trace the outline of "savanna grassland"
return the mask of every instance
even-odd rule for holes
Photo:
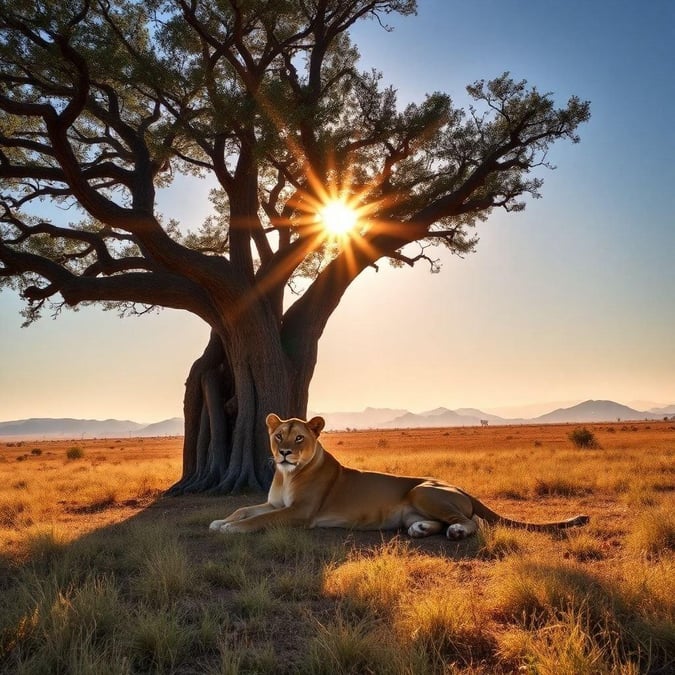
[[[162,493],[180,474],[181,439],[135,439],[0,443],[0,671],[21,674],[225,673],[314,674],[532,673],[555,674],[673,672],[675,653],[675,422],[586,425],[591,447],[577,447],[570,438],[575,426],[533,426],[328,433],[322,437],[325,447],[351,466],[399,473],[435,476],[462,486],[505,515],[528,520],[552,520],[587,512],[592,519],[588,526],[554,535],[484,526],[477,537],[458,543],[439,537],[412,541],[397,533],[277,529],[254,535],[211,535],[208,522],[263,496],[163,498]]]

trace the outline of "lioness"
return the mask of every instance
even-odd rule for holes
[[[406,528],[410,537],[424,537],[439,533],[445,528],[448,539],[462,539],[477,532],[476,516],[488,522],[543,531],[549,531],[586,524],[590,517],[581,515],[563,521],[533,524],[504,518],[464,491],[439,480],[399,476],[383,473],[357,470],[343,466],[323,448],[318,438],[325,424],[324,418],[315,417],[307,422],[296,418],[284,420],[271,413],[266,419],[275,471],[267,502],[262,504],[238,509],[224,520],[215,520],[210,525],[210,530],[225,533],[250,532],[277,525],[316,527],[338,527],[365,530]]]

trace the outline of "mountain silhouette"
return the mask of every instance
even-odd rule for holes
[[[568,408],[561,408],[535,418],[533,422],[544,423],[589,422],[599,422],[625,420],[661,419],[663,415],[647,412],[641,412],[613,401],[601,400],[589,400]]]
[[[343,412],[321,413],[326,420],[326,430],[363,429],[428,428],[467,426],[479,426],[484,419],[491,425],[603,422],[649,420],[660,420],[675,413],[675,406],[671,405],[648,411],[639,411],[616,402],[604,400],[589,400],[567,408],[560,408],[534,418],[504,418],[484,412],[475,408],[460,408],[456,410],[440,407],[417,414],[403,409],[379,408],[369,407],[359,412]],[[142,437],[157,436],[178,436],[183,434],[183,418],[175,417],[152,424],[145,424],[127,420],[89,420],[70,418],[34,418],[0,423],[0,437],[9,437],[29,439],[68,438],[102,438],[132,436]]]

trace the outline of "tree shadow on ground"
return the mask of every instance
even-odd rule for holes
[[[448,664],[458,665],[457,672],[492,673],[513,672],[516,662],[501,663],[497,634],[484,623],[487,617],[519,626],[529,610],[531,621],[549,612],[557,624],[569,597],[580,599],[579,612],[585,612],[589,601],[599,608],[616,623],[615,633],[631,634],[613,613],[621,598],[594,573],[559,561],[545,564],[536,558],[519,562],[526,590],[534,579],[565,591],[530,607],[529,595],[506,616],[471,614],[472,589],[480,586],[481,562],[491,557],[482,535],[457,543],[440,536],[414,540],[398,532],[363,532],[340,529],[274,529],[244,536],[209,533],[208,524],[245,505],[261,502],[261,494],[232,497],[183,496],[157,498],[140,509],[113,503],[95,514],[80,513],[92,523],[116,520],[65,543],[46,529],[28,541],[24,560],[0,554],[0,673],[173,673],[186,675],[220,673],[381,673],[446,672]],[[442,623],[428,626],[425,639],[415,638],[417,628],[403,641],[396,619],[400,601],[409,602],[423,584],[418,575],[434,574],[428,584],[441,584],[444,601],[437,606]],[[645,621],[635,609],[625,609],[629,630],[652,637],[658,633],[659,622]],[[336,592],[331,582],[344,571],[355,585]],[[632,654],[643,648],[642,640],[626,639]],[[670,663],[658,649],[655,653],[659,664]],[[393,577],[409,563],[408,575]],[[365,576],[366,594],[359,594]],[[418,553],[433,559],[420,561]]]
[[[238,664],[234,671],[293,673],[307,667],[308,654],[300,645],[316,642],[318,626],[342,621],[347,610],[340,599],[324,592],[326,571],[359,553],[373,554],[403,537],[395,532],[361,532],[338,529],[281,529],[248,535],[225,535],[208,532],[209,523],[244,505],[260,502],[263,496],[211,497],[197,496],[159,497],[125,519],[102,526],[64,544],[55,530],[44,529],[29,540],[25,557],[17,560],[4,552],[0,557],[0,591],[5,599],[0,614],[0,671],[15,672],[228,672],[229,665]],[[408,540],[410,548],[451,561],[475,555],[476,544],[470,541],[456,543],[439,536],[421,540]],[[353,618],[367,638],[382,618],[376,615]],[[278,642],[278,633],[293,625],[293,640]],[[96,514],[97,521],[106,515],[100,509]],[[107,509],[111,511],[122,506],[110,504]]]

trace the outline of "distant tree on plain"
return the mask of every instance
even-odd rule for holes
[[[183,474],[173,492],[265,488],[271,479],[264,417],[268,413],[305,416],[320,336],[349,286],[366,269],[387,261],[396,266],[423,263],[438,271],[432,248],[440,245],[459,255],[473,252],[477,239],[472,228],[497,208],[522,211],[525,197],[539,197],[548,148],[559,138],[577,142],[577,126],[589,119],[589,104],[574,97],[558,108],[549,95],[505,74],[466,87],[474,103],[468,110],[456,109],[447,93],[431,93],[422,102],[399,106],[394,88],[384,86],[378,72],[361,72],[349,31],[356,21],[415,13],[414,0],[229,0],[81,0],[0,1],[0,282],[19,292],[26,301],[24,316],[31,323],[46,309],[58,313],[62,307],[98,303],[128,316],[159,307],[182,309],[201,317],[211,328],[210,340],[188,375],[184,401],[185,423]],[[213,194],[214,215],[192,232],[157,213],[156,191],[178,174],[211,175],[220,187]],[[59,222],[44,205],[60,207],[71,222]]]

